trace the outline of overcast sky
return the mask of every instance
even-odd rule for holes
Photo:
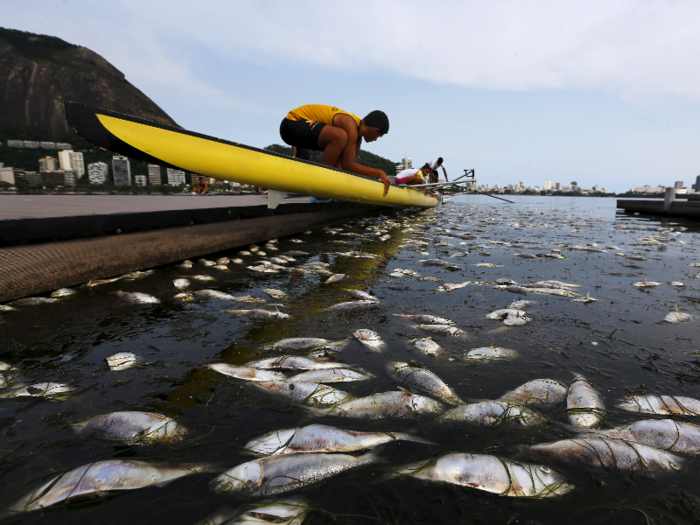
[[[389,0],[342,2],[317,1],[157,0],[0,0],[1,26],[55,36],[100,53],[184,128],[259,147],[281,142],[278,124],[291,108],[312,103],[335,105],[360,116],[379,108],[390,116],[391,132],[366,149],[396,161],[407,155],[417,164],[442,156],[451,179],[474,167],[479,183],[500,184],[519,182],[542,187],[546,178],[567,184],[574,180],[587,189],[596,184],[616,193],[639,185],[670,185],[679,179],[690,185],[700,171],[700,2],[679,0],[491,1],[431,1]]]

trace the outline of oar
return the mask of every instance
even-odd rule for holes
[[[478,194],[492,197],[493,198],[507,202],[513,204],[514,202],[503,198],[497,197],[491,194],[484,193],[469,187],[467,187],[467,189]]]

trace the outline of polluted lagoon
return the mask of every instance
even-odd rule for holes
[[[6,523],[383,523],[696,523],[700,521],[697,455],[700,445],[700,347],[698,343],[699,233],[694,224],[616,214],[614,199],[517,197],[512,205],[484,197],[458,196],[438,209],[392,211],[277,240],[74,288],[46,301],[19,301],[0,310],[0,359],[5,362],[0,393],[0,511]]]

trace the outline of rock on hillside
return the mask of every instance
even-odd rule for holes
[[[16,125],[38,128],[57,136],[73,134],[65,117],[63,102],[68,100],[81,102],[137,116],[169,125],[176,125],[172,119],[142,92],[128,82],[122,73],[101,56],[87,48],[74,45],[54,37],[0,28],[0,121]]]

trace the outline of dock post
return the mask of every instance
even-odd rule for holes
[[[671,204],[675,199],[676,187],[667,187],[665,193],[663,210],[664,209],[665,214],[670,212]]]

